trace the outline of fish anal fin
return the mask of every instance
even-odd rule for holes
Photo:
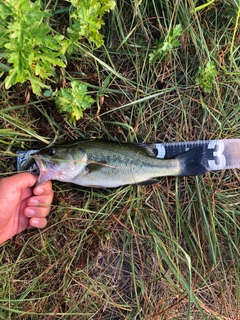
[[[159,183],[159,180],[155,179],[149,179],[151,180],[147,180],[142,182],[136,183],[141,186],[153,185]]]

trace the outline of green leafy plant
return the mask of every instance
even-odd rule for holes
[[[215,82],[215,77],[218,75],[214,62],[211,62],[213,61],[207,63],[206,67],[200,66],[199,69],[199,75],[196,79],[196,83],[207,93],[211,93],[212,89],[212,86]]]
[[[72,81],[74,82],[71,82],[71,88],[61,88],[57,93],[56,92],[55,103],[57,107],[60,112],[66,112],[67,114],[68,119],[71,123],[75,124],[76,120],[79,120],[83,115],[83,111],[91,107],[91,105],[95,102],[93,98],[89,95],[87,93],[87,84],[80,82],[76,81]]]
[[[152,63],[156,62],[159,59],[165,60],[169,59],[172,49],[180,46],[181,44],[179,40],[179,38],[182,34],[182,27],[179,23],[173,28],[171,29],[166,37],[162,37],[157,43],[157,49],[154,50],[149,56],[149,62]]]
[[[49,79],[54,73],[54,66],[65,67],[63,59],[64,49],[62,45],[63,35],[53,35],[52,30],[49,24],[50,13],[41,10],[41,5],[39,0],[33,2],[26,0],[15,1],[13,0],[0,1],[0,46],[2,55],[7,61],[10,67],[8,74],[5,80],[5,85],[7,89],[16,83],[22,83],[30,81],[34,94],[40,95],[41,88],[47,87],[45,80]]]
[[[73,6],[73,9],[70,15],[71,21],[71,25],[68,29],[68,33],[71,44],[70,51],[78,39],[87,38],[89,42],[93,44],[97,47],[100,47],[104,43],[103,39],[103,35],[99,32],[101,28],[104,24],[103,15],[111,10],[115,7],[115,0],[70,0]]]
[[[0,2],[0,58],[4,58],[0,65],[1,76],[7,73],[5,80],[5,86],[7,89],[17,83],[24,83],[29,80],[33,91],[36,95],[40,95],[42,88],[50,88],[48,82],[54,82],[53,77],[55,74],[56,67],[60,67],[65,68],[67,60],[65,56],[66,52],[70,53],[78,48],[79,41],[85,38],[91,43],[98,47],[103,44],[103,35],[100,34],[100,28],[104,24],[103,15],[115,7],[115,0],[70,0],[72,7],[69,18],[70,24],[67,30],[67,35],[59,33],[51,27],[51,23],[52,13],[41,8],[41,1],[37,0],[33,2],[29,0],[6,0]]]

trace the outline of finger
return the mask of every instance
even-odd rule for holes
[[[29,220],[29,224],[31,227],[40,228],[44,228],[47,224],[47,219],[45,218],[34,218],[36,217],[32,218]]]
[[[51,181],[47,181],[47,182],[41,185],[42,186],[36,186],[38,187],[34,188],[33,192],[36,196],[39,195],[48,195],[53,193],[52,189],[52,185]]]
[[[33,196],[29,198],[27,203],[29,207],[45,206],[49,206],[51,203],[53,199],[53,191],[49,191],[49,193],[45,195]]]
[[[35,217],[38,218],[46,218],[49,213],[51,209],[51,208],[50,204],[49,206],[41,207],[29,207],[25,208],[24,213],[25,216],[29,218]]]

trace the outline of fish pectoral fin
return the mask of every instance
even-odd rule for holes
[[[151,179],[138,183],[137,184],[141,186],[148,185],[153,185],[159,182],[159,180],[155,179]]]
[[[93,163],[89,163],[85,168],[85,169],[88,174],[92,172],[97,171],[106,166],[106,162],[91,162]]]

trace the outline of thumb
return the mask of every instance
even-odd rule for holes
[[[16,175],[10,177],[4,178],[1,181],[1,187],[3,190],[7,190],[9,192],[20,191],[24,189],[29,187],[33,187],[37,180],[37,177],[29,173],[25,172],[25,173],[16,174]]]

